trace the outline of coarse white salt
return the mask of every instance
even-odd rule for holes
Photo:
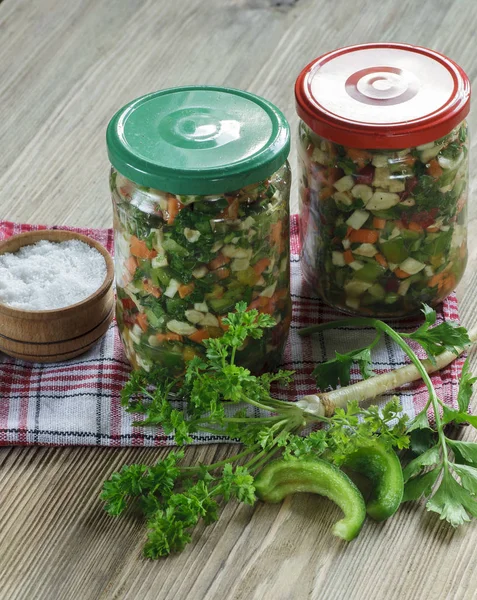
[[[29,310],[51,310],[67,307],[85,299],[99,289],[106,277],[106,263],[104,257],[94,248],[79,240],[69,240],[61,242],[53,242],[42,240],[34,244],[22,247],[16,253],[0,254],[0,302],[14,308]]]

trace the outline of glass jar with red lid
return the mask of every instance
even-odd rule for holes
[[[299,161],[300,221],[302,264],[305,279],[327,303],[346,312],[385,317],[397,317],[417,312],[424,302],[433,307],[450,294],[461,278],[467,261],[466,226],[469,134],[466,119],[470,103],[470,83],[464,71],[450,59],[432,50],[403,44],[378,43],[343,48],[322,56],[305,67],[298,77],[295,88],[297,111],[300,118],[298,151]]]

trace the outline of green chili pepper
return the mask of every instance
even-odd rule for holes
[[[318,494],[327,497],[338,505],[346,516],[333,526],[333,534],[349,542],[359,534],[366,516],[366,510],[364,500],[359,490],[345,474],[329,462],[319,459],[306,461],[294,460],[289,461],[282,459],[270,462],[258,475],[255,480],[256,495],[263,501],[273,503],[281,502],[288,495],[300,492],[308,492]]]
[[[353,471],[359,472],[368,478],[374,486],[373,494],[366,507],[368,515],[375,520],[380,521],[387,519],[395,513],[401,504],[404,490],[403,474],[400,462],[394,451],[385,447],[381,442],[375,441],[361,447],[351,454],[347,456],[343,465]]]

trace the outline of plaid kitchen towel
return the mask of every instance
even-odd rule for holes
[[[50,364],[35,364],[16,360],[0,353],[0,445],[85,445],[108,446],[162,446],[173,445],[173,440],[160,429],[135,427],[131,423],[136,419],[121,408],[119,398],[120,391],[128,377],[130,369],[123,350],[114,321],[104,338],[86,354],[66,362]],[[296,331],[304,326],[338,319],[342,316],[319,300],[302,281],[299,257],[298,220],[295,214],[291,220],[291,288],[293,304],[293,317],[290,334],[281,367],[295,371],[294,383],[289,387],[275,389],[277,397],[291,401],[302,395],[313,393],[316,389],[311,372],[317,363],[331,358],[336,350],[343,352],[361,346],[373,337],[373,331],[364,329],[331,330],[312,337],[300,338]],[[455,406],[458,387],[458,380],[464,359],[460,358],[432,378],[439,396],[450,406]],[[374,372],[379,373],[407,364],[408,360],[400,349],[385,338],[373,352]],[[420,381],[399,390],[402,405],[411,418],[423,407],[427,399],[427,390]],[[89,235],[113,252],[113,230],[63,228]],[[0,240],[21,232],[47,228],[42,226],[22,225],[0,221]],[[456,297],[451,296],[438,309],[438,320],[459,320]],[[199,444],[223,441],[220,437],[201,434],[194,436],[194,442]],[[411,331],[419,324],[418,318],[393,324],[403,331]],[[360,379],[356,369],[352,374],[352,381]],[[391,394],[380,401],[385,404]]]

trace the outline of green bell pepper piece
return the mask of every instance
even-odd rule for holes
[[[365,519],[366,511],[364,500],[360,492],[353,482],[341,471],[329,462],[317,458],[313,460],[286,460],[280,459],[267,464],[254,480],[257,497],[266,502],[275,503],[281,502],[288,495],[301,492],[308,492],[326,496],[340,507],[345,516],[334,525],[333,534],[349,542],[359,534]]]
[[[383,242],[379,245],[381,251],[389,262],[398,264],[404,261],[409,255],[407,250],[405,246],[403,238],[399,237],[394,239]]]
[[[385,273],[386,269],[375,261],[373,262],[368,262],[360,269],[354,273],[354,278],[363,281],[370,283],[375,282],[381,275]]]

